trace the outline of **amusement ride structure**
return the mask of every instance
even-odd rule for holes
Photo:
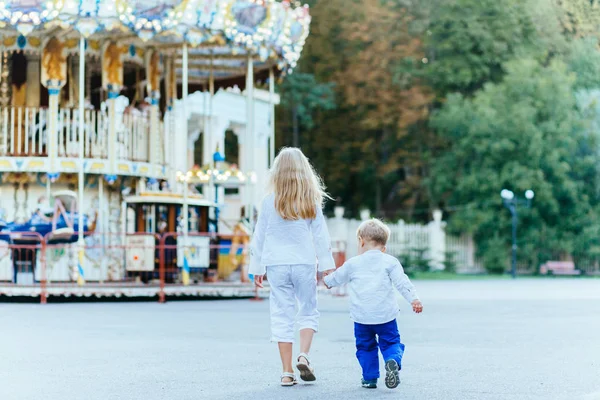
[[[224,278],[245,260],[245,246],[253,215],[264,190],[268,168],[274,155],[274,106],[280,102],[273,85],[278,77],[293,72],[310,28],[309,8],[296,2],[265,0],[0,0],[0,221],[0,296],[105,295],[154,295],[199,293],[200,282]],[[235,138],[233,146],[226,137]]]

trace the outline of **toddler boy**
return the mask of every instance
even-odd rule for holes
[[[401,342],[396,320],[398,306],[394,291],[394,286],[411,305],[415,313],[421,313],[423,308],[415,289],[396,258],[386,253],[386,245],[390,235],[390,229],[379,220],[373,219],[361,223],[357,232],[359,248],[359,255],[350,259],[341,267],[325,276],[324,283],[329,288],[348,283],[350,302],[350,314],[354,324],[357,351],[356,355],[363,371],[362,386],[366,388],[376,388],[379,376],[379,367],[378,348],[384,357],[386,373],[385,383],[388,388],[395,388],[400,384],[399,373],[405,346]]]

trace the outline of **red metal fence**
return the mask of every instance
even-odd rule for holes
[[[11,233],[10,237],[0,238],[0,295],[39,297],[44,304],[49,296],[79,296],[83,297],[122,296],[157,297],[160,302],[164,302],[167,296],[198,294],[201,288],[209,293],[214,289],[252,293],[253,285],[240,283],[245,272],[243,266],[247,261],[247,245],[236,245],[232,254],[232,235],[190,234],[185,237],[178,233],[150,234],[106,234],[96,233],[87,237],[82,256],[78,243],[58,243],[55,237],[43,237],[35,232]],[[345,259],[345,246],[341,243],[333,243],[335,263],[341,265]],[[232,272],[243,275],[234,282],[224,282],[224,278],[233,276]]]

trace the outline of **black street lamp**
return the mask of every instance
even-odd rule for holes
[[[516,278],[517,269],[516,265],[517,259],[517,234],[518,212],[518,206],[523,206],[527,208],[531,207],[531,201],[534,197],[534,193],[532,189],[525,192],[525,199],[518,199],[512,191],[505,189],[501,191],[501,195],[504,204],[510,211],[512,218],[512,267],[511,272],[513,279]]]

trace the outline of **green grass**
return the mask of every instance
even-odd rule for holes
[[[436,271],[434,272],[414,272],[409,275],[411,279],[418,280],[478,280],[501,279],[509,279],[511,275],[500,275],[478,274],[477,275],[471,274],[459,274],[442,271]]]
[[[410,279],[415,280],[477,280],[506,279],[511,279],[511,275],[507,273],[502,275],[478,274],[460,274],[442,271],[434,271],[430,272],[414,272],[408,273]],[[578,279],[600,279],[600,275],[562,276],[556,276],[548,275],[550,276],[530,275],[518,275],[516,279],[563,279],[567,278]]]

